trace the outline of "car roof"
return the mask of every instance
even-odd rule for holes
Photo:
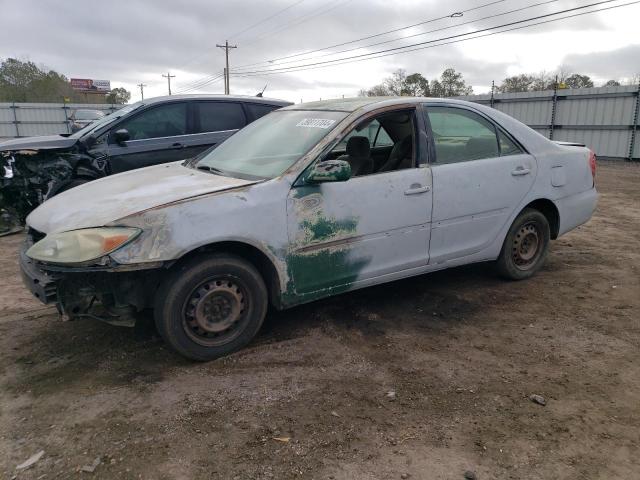
[[[464,101],[446,98],[417,97],[401,96],[384,96],[380,97],[362,97],[342,98],[303,103],[288,106],[282,110],[306,110],[329,111],[353,112],[366,106],[366,110],[371,110],[380,107],[418,103],[450,103],[467,104],[471,105],[472,103]]]
[[[276,99],[252,96],[215,94],[185,94],[181,95],[160,96],[146,99],[142,102],[147,105],[169,101],[186,100],[231,101],[238,101],[246,103],[250,103],[270,105],[283,106],[292,105],[292,102]]]

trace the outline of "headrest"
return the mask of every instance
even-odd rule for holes
[[[353,136],[349,138],[346,147],[346,152],[349,156],[354,157],[370,157],[370,147],[369,138],[362,136]]]
[[[475,159],[495,157],[499,156],[497,141],[495,136],[482,136],[480,137],[473,137],[469,139],[466,145],[466,152],[470,159]]]

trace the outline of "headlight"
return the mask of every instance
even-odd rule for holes
[[[91,228],[52,234],[48,235],[43,239],[33,245],[27,252],[27,256],[38,261],[63,264],[72,264],[83,263],[97,259],[116,250],[135,238],[142,231],[136,228],[120,227],[108,228]]]

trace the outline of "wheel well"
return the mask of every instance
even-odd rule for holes
[[[226,241],[217,243],[206,245],[188,253],[181,258],[180,262],[204,252],[221,252],[233,254],[242,258],[249,262],[258,270],[266,284],[268,291],[270,303],[278,309],[280,306],[280,281],[277,269],[269,257],[263,253],[260,249],[246,243],[231,241]]]
[[[560,222],[558,209],[552,201],[547,199],[538,199],[528,204],[525,208],[531,208],[540,211],[546,218],[550,227],[550,233],[551,239],[555,239],[558,237]]]

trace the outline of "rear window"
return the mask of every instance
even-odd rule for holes
[[[198,102],[197,118],[198,122],[197,133],[222,131],[240,129],[246,125],[246,118],[241,104],[232,102]]]
[[[250,116],[255,120],[267,114],[276,109],[282,108],[278,106],[259,104],[255,104],[247,103],[245,106]]]

